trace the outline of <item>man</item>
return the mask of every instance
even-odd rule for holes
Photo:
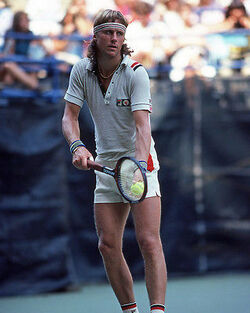
[[[157,173],[159,166],[150,129],[149,113],[151,109],[151,101],[149,79],[146,70],[138,63],[129,58],[131,51],[124,42],[126,28],[128,24],[125,18],[119,11],[106,10],[98,14],[94,23],[94,35],[88,49],[88,58],[83,59],[74,65],[70,77],[69,86],[65,96],[66,104],[62,124],[64,135],[69,144],[73,155],[72,162],[75,167],[82,170],[88,170],[87,161],[92,155],[80,139],[78,116],[84,100],[87,102],[95,125],[95,130],[97,161],[105,166],[114,167],[118,159],[123,156],[134,156],[147,169],[148,192],[145,200],[138,204],[129,204],[120,194],[112,177],[99,172],[96,173],[96,186],[94,200],[94,208],[96,228],[99,239],[99,249],[103,259],[107,275],[111,285],[124,313],[138,313],[133,290],[133,282],[131,274],[122,252],[122,238],[127,218],[130,210],[133,216],[137,240],[144,259],[146,283],[152,313],[161,313],[165,310],[164,306],[167,280],[166,267],[159,231],[161,210],[160,193]]]

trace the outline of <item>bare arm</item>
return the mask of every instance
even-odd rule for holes
[[[64,113],[62,120],[62,130],[63,134],[69,145],[76,140],[80,140],[80,131],[78,117],[79,117],[80,107],[72,103],[68,102],[66,102]],[[86,170],[88,169],[87,163],[87,159],[92,158],[92,154],[84,147],[82,146],[77,148],[73,154],[72,159],[72,163],[75,167],[79,169]]]
[[[137,160],[143,160],[147,162],[149,154],[151,142],[151,129],[149,121],[149,112],[145,110],[138,110],[140,111],[135,111],[133,112],[133,116],[135,121],[136,129],[136,133],[135,156]]]

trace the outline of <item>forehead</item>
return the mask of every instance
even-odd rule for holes
[[[118,22],[120,21],[115,21],[117,22],[108,22],[100,24],[94,27],[94,33],[96,33],[108,30],[119,31],[125,34],[126,28],[126,26],[120,23]]]

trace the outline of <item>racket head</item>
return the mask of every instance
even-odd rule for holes
[[[147,193],[147,180],[145,171],[140,164],[135,158],[131,157],[123,157],[118,160],[115,170],[115,179],[119,190],[122,195],[125,199],[131,203],[138,203],[144,200]],[[134,185],[137,184],[137,186]]]

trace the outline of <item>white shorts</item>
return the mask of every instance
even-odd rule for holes
[[[96,187],[94,193],[94,203],[129,203],[126,199],[123,198],[119,191],[114,178],[111,176],[101,172],[95,170],[96,176]],[[155,169],[151,172],[147,172],[148,191],[146,195],[146,198],[157,196],[161,196],[159,183],[158,178],[158,169]],[[98,159],[95,161],[101,164],[110,168],[114,168],[116,164],[116,161],[109,161]]]

